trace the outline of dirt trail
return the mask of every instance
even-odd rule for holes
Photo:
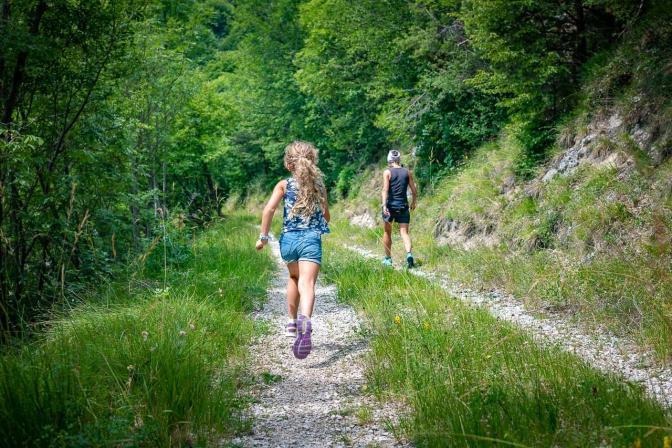
[[[388,428],[390,422],[396,423],[396,410],[389,406],[382,407],[374,398],[363,394],[365,383],[362,358],[367,349],[367,341],[360,336],[358,316],[351,307],[338,303],[336,287],[318,281],[316,292],[316,304],[313,319],[313,350],[307,359],[300,361],[294,358],[291,349],[293,340],[283,334],[286,321],[285,287],[288,274],[280,259],[277,241],[272,241],[269,245],[278,263],[279,270],[268,293],[268,300],[262,310],[255,314],[255,319],[266,322],[271,330],[257,339],[251,347],[253,372],[259,383],[253,392],[256,402],[250,409],[254,422],[251,434],[232,440],[234,444],[247,447],[279,447],[300,446],[305,447],[376,446],[383,447],[406,446],[405,442],[398,442]]]
[[[545,344],[557,344],[565,350],[575,354],[594,367],[604,372],[616,374],[632,382],[641,384],[649,395],[666,408],[672,408],[672,367],[662,366],[655,361],[653,353],[644,351],[632,341],[603,332],[588,331],[560,314],[547,315],[543,317],[536,316],[525,309],[521,302],[512,296],[496,290],[481,292],[467,288],[442,275],[415,268],[411,273],[437,283],[451,295],[467,303],[483,307],[496,317],[513,323],[529,332],[538,343]],[[365,248],[354,245],[345,245],[346,248],[366,258],[380,258]]]

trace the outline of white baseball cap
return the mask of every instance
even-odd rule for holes
[[[387,159],[388,164],[391,163],[400,163],[401,159],[401,155],[399,151],[395,150],[392,150],[388,152]]]

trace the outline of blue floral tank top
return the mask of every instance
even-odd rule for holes
[[[283,224],[282,233],[296,231],[313,230],[322,234],[330,233],[329,227],[323,215],[321,208],[318,207],[317,211],[310,217],[303,217],[299,215],[295,215],[290,219],[290,213],[296,201],[297,195],[297,181],[293,178],[289,178],[286,185],[284,197]]]

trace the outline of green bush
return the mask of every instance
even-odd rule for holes
[[[418,446],[483,446],[502,445],[525,446],[631,446],[638,438],[643,446],[662,446],[663,436],[672,434],[672,422],[664,410],[644,395],[641,387],[596,371],[574,356],[554,347],[542,347],[521,331],[481,310],[466,306],[445,294],[439,287],[415,276],[383,268],[377,263],[361,261],[357,256],[331,244],[328,249],[339,254],[329,258],[326,268],[327,277],[338,285],[340,298],[365,312],[372,339],[372,351],[367,358],[367,379],[379,397],[408,403],[412,412],[401,426]]]
[[[0,439],[3,446],[165,446],[210,445],[223,436],[246,427],[240,413],[243,402],[237,393],[243,366],[244,346],[252,335],[253,323],[245,315],[263,296],[273,264],[268,255],[258,255],[254,249],[255,233],[245,219],[229,218],[222,224],[216,223],[195,239],[190,249],[190,263],[170,266],[166,273],[167,285],[150,278],[141,279],[144,286],[111,287],[100,291],[106,298],[92,298],[73,311],[50,321],[47,329],[32,341],[14,349],[5,349],[0,366]]]

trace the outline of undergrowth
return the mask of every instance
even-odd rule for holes
[[[672,158],[654,168],[634,166],[625,172],[609,165],[585,164],[569,175],[557,176],[549,181],[521,182],[515,178],[513,165],[518,153],[517,142],[509,135],[503,135],[498,142],[485,145],[457,172],[443,179],[434,190],[421,192],[418,208],[412,216],[411,229],[416,256],[430,268],[447,273],[455,279],[477,287],[504,289],[538,311],[548,310],[563,311],[584,322],[604,327],[617,334],[630,336],[643,346],[653,348],[662,361],[672,357],[672,270],[672,199],[671,188]],[[354,240],[382,252],[382,225],[371,230],[347,226],[346,217],[366,210],[375,218],[379,213],[379,184],[369,189],[360,189],[358,195],[338,204],[332,213],[341,229],[335,232],[336,238]],[[629,142],[618,139],[609,143],[612,151],[628,152]],[[395,236],[393,250],[396,259],[402,259],[403,254],[399,238]],[[442,223],[450,223],[454,230],[441,229]]]
[[[91,297],[73,311],[54,317],[35,339],[3,352],[0,367],[0,445],[9,447],[30,446],[209,446],[227,435],[245,428],[247,424],[239,414],[243,401],[237,395],[245,353],[243,347],[252,335],[253,323],[245,314],[263,296],[273,264],[269,257],[256,254],[253,247],[255,234],[245,218],[233,217],[213,225],[194,239],[187,258],[178,267],[167,264],[167,271],[151,270],[132,277],[127,285],[116,283],[99,289],[99,297]],[[162,260],[160,245],[153,255]]]
[[[378,396],[408,403],[411,413],[402,423],[403,430],[420,446],[662,446],[664,437],[672,435],[671,418],[656,404],[645,397],[641,388],[595,370],[577,358],[554,347],[542,347],[512,325],[498,320],[483,310],[471,308],[452,298],[430,282],[405,273],[382,268],[377,262],[368,262],[330,242],[325,270],[328,279],[338,286],[340,298],[365,312],[372,335],[372,350],[367,359],[367,379]]]

